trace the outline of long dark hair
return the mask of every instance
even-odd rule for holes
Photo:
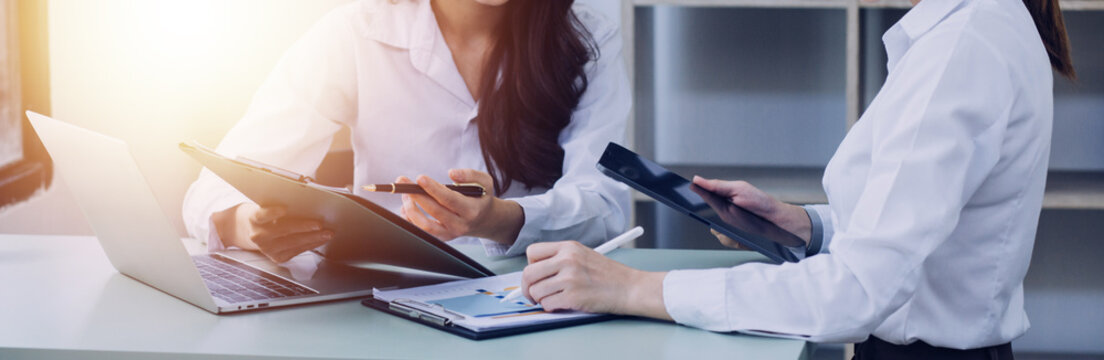
[[[1070,46],[1058,0],[1022,0],[1031,15],[1047,51],[1053,68],[1059,73],[1071,80],[1076,80],[1076,73],[1073,66]]]
[[[529,188],[550,188],[562,175],[564,151],[559,142],[559,134],[570,123],[572,115],[587,87],[585,65],[598,55],[591,35],[582,25],[572,10],[573,0],[517,0],[507,3],[507,13],[498,30],[499,37],[488,58],[481,82],[479,113],[476,119],[483,157],[495,182],[495,193],[502,194],[516,180]]]

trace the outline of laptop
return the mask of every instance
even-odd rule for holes
[[[424,285],[457,279],[452,276],[384,268],[362,268],[326,261],[309,252],[281,265],[273,263],[263,256],[254,252],[231,250],[190,256],[156,198],[124,141],[28,111],[27,116],[53,160],[57,172],[67,185],[88,221],[110,262],[120,273],[215,314],[221,314],[369,296],[373,289]]]

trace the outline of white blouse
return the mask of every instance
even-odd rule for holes
[[[332,10],[288,50],[256,94],[245,116],[227,134],[216,150],[230,157],[241,156],[304,174],[314,174],[330,146],[334,134],[342,127],[350,127],[355,160],[354,187],[358,194],[396,213],[401,207],[400,196],[359,191],[363,184],[390,183],[400,175],[411,177],[423,174],[442,182],[450,182],[446,172],[452,168],[470,168],[486,171],[475,121],[478,108],[458,70],[439,29],[428,0],[364,0]],[[563,175],[551,189],[529,189],[517,182],[502,196],[521,204],[526,220],[515,243],[511,247],[480,238],[489,255],[520,255],[533,241],[575,239],[592,246],[624,230],[628,222],[630,196],[627,187],[600,174],[594,167],[608,141],[622,142],[631,98],[621,54],[622,41],[617,27],[587,6],[577,5],[572,10],[593,36],[601,55],[585,67],[589,85],[571,119],[559,138],[564,151]],[[207,240],[212,251],[222,247],[210,220],[212,214],[250,200],[205,169],[186,194],[182,213],[191,236]],[[451,243],[477,241],[471,238],[458,238]]]
[[[827,166],[823,183],[830,205],[813,207],[823,222],[828,252],[784,265],[750,264],[722,269],[671,272],[664,280],[663,293],[666,309],[677,322],[716,331],[758,330],[801,336],[817,342],[858,342],[871,335],[899,345],[922,340],[932,345],[959,349],[984,347],[1008,342],[1022,335],[1030,326],[1023,307],[1023,281],[1029,262],[1042,203],[1050,147],[1053,112],[1052,75],[1049,60],[1032,19],[1020,0],[923,0],[883,35],[890,68],[886,82],[864,115],[850,131]]]

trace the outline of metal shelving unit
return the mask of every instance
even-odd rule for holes
[[[845,28],[840,30],[846,32],[845,71],[846,127],[850,128],[859,117],[863,108],[861,59],[864,50],[860,43],[861,9],[905,9],[912,6],[909,0],[875,0],[871,1],[855,0],[623,0],[622,5],[622,29],[624,37],[624,56],[631,83],[635,85],[636,68],[635,37],[636,26],[635,15],[637,7],[662,6],[745,8],[814,9],[837,9],[846,11]],[[714,174],[721,178],[745,179],[763,188],[785,201],[800,203],[814,203],[826,201],[820,183],[822,171],[810,169],[772,168],[736,166],[682,167],[684,175],[693,175],[695,170],[704,175]],[[1053,171],[1049,174],[1044,204],[1046,209],[1104,209],[1104,172],[1090,171]],[[1063,11],[1104,11],[1104,0],[1061,0]],[[634,110],[628,125],[630,146],[635,146],[635,139],[641,138],[641,134],[651,134],[651,125],[640,125],[635,120]],[[636,201],[651,201],[647,197],[637,196]]]

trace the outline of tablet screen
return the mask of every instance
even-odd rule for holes
[[[778,262],[786,261],[795,262],[799,259],[786,247],[805,246],[805,242],[795,235],[715,194],[694,185],[687,179],[621,146],[611,142],[607,147],[597,166],[605,174],[628,185],[641,192],[704,223],[710,227],[740,243],[746,247],[757,251]]]

